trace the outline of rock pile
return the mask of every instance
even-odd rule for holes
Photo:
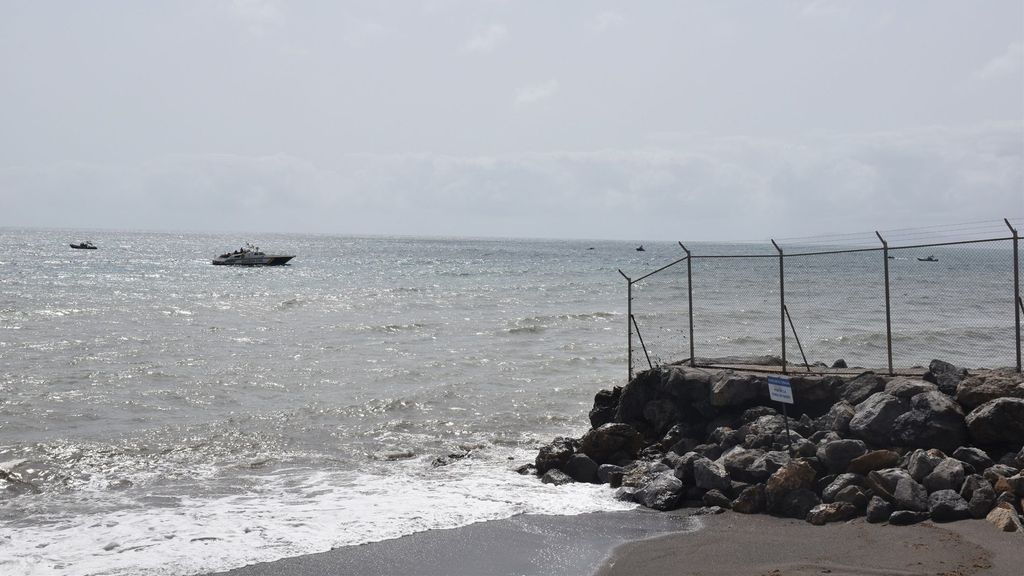
[[[936,359],[922,378],[886,377],[868,371],[853,377],[801,374],[790,377],[798,418],[784,419],[771,404],[765,375],[731,370],[712,371],[680,365],[662,366],[639,374],[627,386],[597,393],[590,415],[592,427],[581,439],[558,438],[540,450],[532,469],[546,483],[588,482],[610,484],[620,497],[656,510],[715,506],[743,513],[768,513],[823,524],[864,515],[869,523],[911,524],[927,519],[942,522],[985,517],[1005,531],[1023,530],[1024,489],[1024,375],[1005,369],[971,373]]]

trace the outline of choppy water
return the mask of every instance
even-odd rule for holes
[[[636,276],[680,257],[678,245],[654,244],[641,254],[622,242],[463,240],[264,235],[257,237],[6,229],[0,233],[0,464],[32,485],[0,481],[0,574],[194,574],[522,513],[570,514],[623,508],[605,487],[549,487],[513,471],[554,435],[582,434],[595,391],[624,382],[626,371],[626,289],[618,268]],[[952,279],[970,278],[948,323],[937,313],[900,325],[907,351],[928,344],[985,363],[1012,364],[1012,319],[1001,312],[1006,276],[1002,251],[960,251],[939,260],[955,270],[938,282],[935,268],[905,266],[899,283],[924,311],[940,310]],[[779,352],[777,295],[769,284],[773,261],[752,266],[695,262],[695,302],[697,355]],[[809,347],[830,361],[841,355],[876,366],[879,333],[873,271],[877,259],[823,277],[817,267],[794,265],[791,309]],[[678,316],[686,295],[678,267],[635,287],[634,314],[650,347],[667,360],[687,356],[686,324]],[[268,251],[297,254],[289,267],[240,269],[210,266],[209,259],[249,239]],[[88,238],[101,247],[95,251],[70,250],[67,243]],[[451,454],[469,454],[438,467],[434,461]],[[856,329],[837,329],[837,315]],[[957,273],[954,260],[971,267]]]

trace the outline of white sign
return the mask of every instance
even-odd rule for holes
[[[794,404],[791,385],[788,378],[775,376],[767,376],[770,398],[771,400],[788,404]]]

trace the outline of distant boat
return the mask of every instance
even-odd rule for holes
[[[937,262],[938,260],[933,256],[929,255],[928,257],[924,258],[917,258],[918,261],[927,262]]]
[[[274,266],[283,265],[295,257],[292,255],[270,255],[263,252],[257,247],[247,243],[245,247],[239,248],[238,250],[220,255],[212,260],[212,265],[262,266]]]
[[[635,250],[639,252],[641,252],[645,251],[645,250],[642,244],[635,249]]]
[[[94,250],[98,248],[90,241],[86,241],[76,244],[70,244],[70,247],[74,249],[79,249]]]

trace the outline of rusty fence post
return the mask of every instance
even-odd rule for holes
[[[628,375],[627,384],[632,380],[633,371],[632,350],[632,299],[632,280],[619,269],[618,271],[627,282],[627,353]]]
[[[678,243],[687,255],[687,278],[689,329],[689,340],[690,366],[695,368],[694,324],[693,319],[693,303],[692,280],[692,256],[689,250],[680,242]]]
[[[1013,261],[1014,283],[1014,301],[1015,323],[1016,366],[1017,373],[1022,372],[1021,347],[1021,310],[1024,309],[1024,303],[1021,299],[1019,281],[1019,262],[1018,241],[1019,239],[1017,230],[1010,224],[1009,220],[1004,218],[1004,221],[1013,234]]]
[[[888,253],[888,245],[885,239],[876,230],[876,235],[882,244],[883,248],[884,276],[885,299],[886,313],[886,334],[888,367],[888,375],[894,375],[892,356],[891,314],[890,285],[889,260]]]
[[[771,243],[779,253],[779,283],[780,305],[780,327],[782,370],[782,374],[787,374],[786,347],[786,317],[785,302],[784,279],[784,258],[783,251],[776,242],[772,238]]]

